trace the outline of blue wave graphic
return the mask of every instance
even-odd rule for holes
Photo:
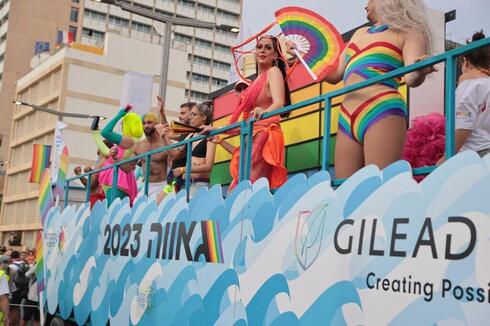
[[[346,325],[411,324],[432,325],[452,319],[469,324],[483,324],[490,319],[490,311],[484,304],[441,297],[440,288],[435,288],[434,297],[430,303],[415,295],[409,300],[401,301],[387,314],[373,313],[373,302],[382,307],[394,298],[392,293],[366,288],[366,275],[373,272],[377,278],[393,279],[407,277],[437,282],[446,277],[460,285],[485,288],[490,281],[488,270],[490,266],[479,258],[488,248],[490,220],[490,207],[487,196],[490,191],[490,156],[482,159],[473,153],[461,153],[445,163],[419,184],[412,180],[410,168],[406,162],[397,162],[382,171],[371,165],[359,171],[336,190],[331,187],[329,174],[323,171],[308,177],[296,175],[272,195],[265,179],[252,184],[243,181],[224,200],[220,185],[198,192],[187,204],[185,193],[171,194],[158,206],[153,198],[139,196],[131,209],[127,199],[117,200],[107,209],[106,202],[98,202],[90,212],[88,205],[70,206],[63,210],[52,208],[44,225],[45,233],[54,238],[63,230],[66,238],[61,250],[57,244],[45,245],[46,283],[46,300],[48,311],[68,318],[73,314],[78,324],[155,325],[306,325],[319,324]],[[184,223],[188,228],[190,223],[210,220],[218,223],[225,262],[219,264],[200,262],[147,258],[148,242],[152,241],[151,255],[155,254],[156,234],[149,231],[151,223]],[[142,223],[140,252],[136,258],[104,255],[103,250],[107,238],[105,225]],[[464,249],[468,242],[447,222],[448,216],[465,216],[474,222],[479,233],[474,252],[464,260],[449,262],[443,259],[447,234],[454,234],[453,253]],[[438,259],[433,259],[427,246],[421,247],[417,258],[411,257],[425,218],[431,218]],[[396,250],[407,252],[406,257],[389,257],[394,218],[409,218],[409,223],[397,225],[397,231],[407,236],[396,241]],[[338,225],[346,219],[354,222],[336,233],[343,246],[352,238],[351,254],[340,255],[334,248],[334,238]],[[378,222],[373,237],[376,249],[384,250],[383,256],[369,256],[373,220]],[[200,230],[194,233],[189,247],[193,253],[203,241]],[[320,222],[302,220],[319,207],[324,207]],[[304,257],[301,245],[306,239],[313,241],[310,245],[313,254]],[[360,230],[360,223],[365,223],[363,239]],[[358,254],[359,244],[364,250]],[[185,256],[181,245],[181,259]]]

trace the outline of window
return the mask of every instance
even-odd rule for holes
[[[216,43],[215,42],[214,48],[218,51],[226,53],[229,53],[231,51],[230,47],[222,44]]]
[[[212,84],[217,86],[222,87],[226,86],[228,84],[227,80],[225,80],[217,78],[212,78]]]
[[[198,6],[198,10],[204,13],[213,14],[214,14],[214,7],[199,3]]]
[[[0,43],[2,43],[7,40],[7,33],[4,33],[0,38]]]
[[[78,22],[78,12],[79,12],[78,8],[72,7],[70,13],[70,21],[73,22]]]
[[[98,31],[86,28],[83,28],[82,30],[82,34],[90,37],[98,39],[103,40],[104,38],[105,33],[103,32]]]
[[[210,49],[212,46],[212,42],[205,40],[197,38],[195,43],[196,45],[196,46]]]
[[[157,13],[172,17],[174,16],[174,13],[159,9],[155,8],[155,10]]]
[[[187,97],[189,97],[200,100],[207,100],[208,98],[208,94],[200,92],[189,90],[187,88],[185,92]]]
[[[0,25],[6,24],[7,23],[9,18],[9,14],[7,13],[0,21]]]
[[[194,8],[195,4],[195,2],[190,0],[178,0],[178,4],[183,6],[186,7],[190,8]]]
[[[190,53],[188,56],[188,60],[190,63],[191,59],[193,63],[196,64],[205,66],[209,66],[211,65],[211,61],[210,59],[198,56],[192,56]]]
[[[95,11],[96,10],[85,9],[84,13],[84,17],[102,22],[105,22],[106,18],[106,14],[101,12]]]
[[[79,3],[79,0],[72,0],[72,3]]]
[[[151,26],[149,25],[134,21],[132,21],[131,24],[131,29],[133,29],[133,30],[145,33],[150,33],[151,31]]]
[[[229,70],[231,66],[231,64],[219,61],[213,61],[213,67],[222,70]]]
[[[178,33],[175,33],[174,36],[175,37],[174,40],[180,42],[188,44],[192,43],[192,37],[190,37],[190,36]]]
[[[129,28],[129,20],[116,16],[109,15],[109,23],[114,25],[126,28]]]
[[[191,78],[193,82],[194,81],[200,83],[208,83],[210,78],[209,76],[204,75],[196,73],[193,73],[187,72],[187,79]]]
[[[231,12],[225,11],[221,9],[218,9],[217,12],[218,16],[220,16],[227,19],[233,20],[237,20],[239,19],[239,15]]]
[[[6,54],[1,54],[0,57],[0,63],[4,61],[5,55]]]
[[[76,41],[77,31],[77,27],[74,26],[70,26],[69,29],[69,33],[72,33],[73,37],[73,41]]]

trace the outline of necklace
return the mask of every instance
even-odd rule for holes
[[[388,25],[386,24],[379,26],[372,26],[366,31],[371,34],[384,32],[385,31],[388,29]]]

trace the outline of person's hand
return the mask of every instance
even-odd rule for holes
[[[294,57],[296,57],[296,53],[295,50],[297,50],[297,46],[296,45],[293,41],[287,40],[286,43],[286,52],[290,55]]]
[[[74,168],[74,172],[76,176],[77,174],[77,176],[81,174],[81,166],[77,166]]]
[[[265,112],[266,114],[266,110],[261,108],[262,107],[257,107],[251,112],[253,113],[253,117],[256,119],[260,119]]]
[[[432,65],[419,70],[420,73],[425,76],[431,73],[436,72],[438,71],[436,67],[433,65]],[[415,63],[422,61],[430,57],[429,55],[425,54],[416,58],[414,62]]]
[[[109,157],[112,157],[114,161],[117,161],[118,159],[118,155],[117,157],[118,152],[118,148],[115,146],[114,146],[110,149],[109,153]]]
[[[94,169],[90,166],[85,166],[84,168],[84,172],[87,173],[92,171]]]
[[[213,126],[209,125],[205,125],[200,127],[201,131],[198,133],[202,135],[204,134],[208,134],[214,130],[216,129]]]
[[[164,115],[165,113],[164,101],[163,100],[160,96],[157,95],[157,99],[159,110],[160,115]]]
[[[222,140],[222,139],[219,135],[215,135],[207,139],[212,143],[217,144],[221,144]]]
[[[169,125],[168,124],[164,124],[158,123],[160,124],[155,125],[155,129],[157,133],[160,137],[162,137],[166,135],[171,133],[171,129]]]
[[[186,168],[184,167],[179,167],[177,168],[176,168],[172,170],[174,177],[178,177],[184,175],[186,170]]]

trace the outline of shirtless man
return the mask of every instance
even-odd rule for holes
[[[158,116],[154,113],[151,112],[144,115],[142,118],[145,136],[146,138],[135,144],[134,149],[134,154],[139,155],[161,147],[165,146],[164,141],[155,131],[155,127],[158,123]],[[162,152],[151,156],[150,164],[149,187],[148,196],[159,193],[166,186],[167,166],[167,152]],[[142,167],[143,171],[143,175],[146,175],[146,158],[141,158]]]

